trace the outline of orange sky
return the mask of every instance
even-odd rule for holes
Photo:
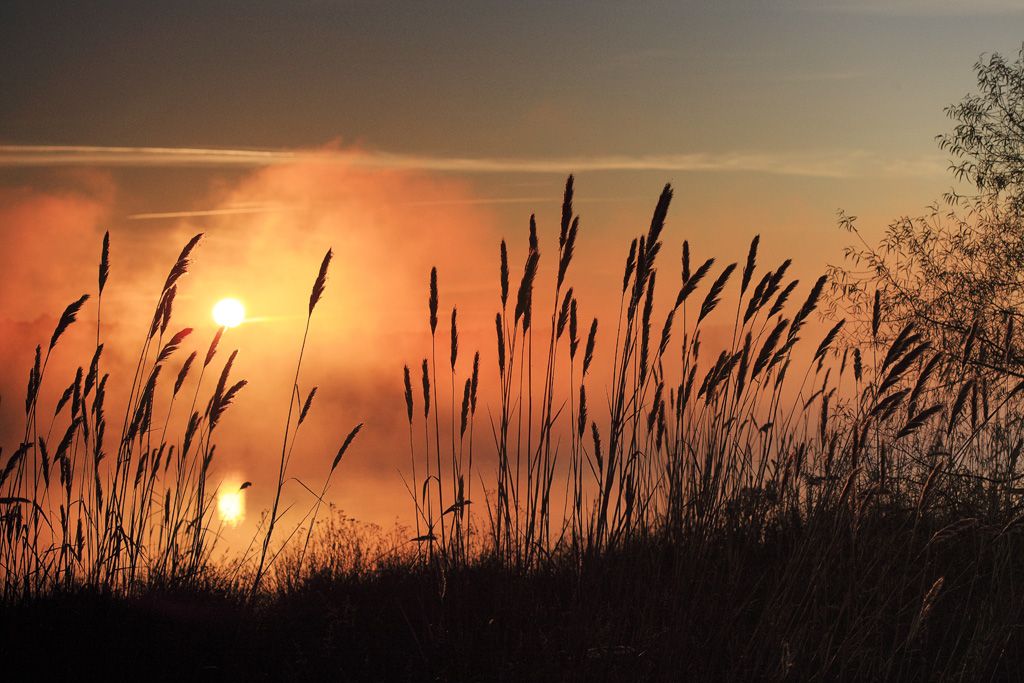
[[[174,374],[190,350],[204,351],[216,328],[209,311],[218,298],[234,295],[246,303],[251,321],[225,334],[216,368],[233,348],[240,351],[233,376],[250,382],[220,427],[215,478],[255,484],[247,492],[247,522],[230,537],[244,537],[269,502],[309,291],[325,249],[335,252],[326,293],[315,314],[299,391],[320,386],[315,405],[300,435],[291,474],[316,489],[343,437],[357,421],[367,424],[332,485],[331,500],[359,519],[385,524],[410,521],[410,507],[398,470],[408,474],[408,447],[401,377],[404,362],[416,370],[429,349],[426,286],[431,265],[439,268],[441,289],[440,356],[447,358],[447,322],[451,306],[459,308],[460,333],[459,392],[474,351],[482,350],[482,408],[478,416],[477,465],[488,480],[495,460],[487,413],[496,382],[492,316],[498,307],[498,243],[503,236],[509,240],[514,288],[525,252],[529,211],[537,210],[542,256],[536,305],[548,311],[562,178],[548,175],[533,179],[520,190],[534,199],[502,205],[477,201],[487,191],[470,177],[405,170],[370,170],[339,163],[302,162],[254,169],[211,181],[191,205],[213,215],[155,218],[125,216],[118,172],[84,168],[44,172],[54,180],[49,190],[20,185],[0,193],[0,221],[8,248],[0,256],[0,267],[12,281],[32,284],[0,292],[5,360],[0,372],[4,396],[1,427],[8,443],[19,438],[23,417],[17,409],[34,345],[45,342],[63,306],[86,292],[93,292],[102,231],[110,229],[112,269],[103,307],[106,368],[112,373],[111,401],[121,401],[161,284],[182,245],[196,232],[206,232],[188,276],[182,281],[171,329],[191,326],[195,331],[168,370]],[[737,174],[720,174],[695,186],[684,178],[670,212],[662,264],[665,298],[677,288],[679,248],[684,238],[690,240],[695,264],[713,255],[721,266],[743,259],[754,232],[762,234],[761,269],[794,257],[793,273],[808,286],[830,260],[836,261],[845,236],[834,227],[832,213],[819,207],[813,194],[778,197],[769,189],[747,189],[742,202],[736,195]],[[661,185],[651,182],[647,196],[606,201],[588,182],[594,175],[585,173],[576,183],[581,232],[570,280],[580,301],[581,328],[596,315],[602,327],[594,377],[607,378],[609,345],[629,236],[644,231]],[[88,364],[95,331],[95,299],[54,354],[45,391],[51,405],[80,365]],[[310,501],[300,486],[290,483],[287,497],[304,513]],[[180,402],[172,416],[170,433],[182,433],[187,416]],[[441,373],[441,406],[450,401],[450,378]],[[604,389],[591,385],[592,412],[600,409]]]
[[[834,227],[838,207],[858,216],[865,234],[879,236],[887,221],[933,202],[950,183],[932,137],[947,127],[941,109],[973,88],[972,63],[985,51],[1017,52],[1024,15],[1013,3],[982,2],[968,14],[943,0],[824,4],[795,1],[747,5],[738,2],[653,4],[635,12],[604,2],[575,10],[526,3],[517,13],[498,3],[432,12],[389,4],[300,3],[285,17],[270,3],[252,3],[243,15],[218,7],[153,11],[151,15],[113,3],[42,13],[32,3],[12,3],[2,10],[0,136],[0,268],[0,440],[8,449],[20,436],[25,379],[35,343],[45,343],[63,306],[94,288],[101,237],[111,231],[112,269],[102,315],[114,401],[131,369],[161,283],[182,245],[196,232],[207,233],[178,297],[173,327],[195,327],[186,349],[204,349],[215,328],[208,311],[222,295],[243,299],[253,320],[225,335],[221,354],[239,348],[235,376],[250,382],[225,419],[218,452],[218,476],[251,481],[248,525],[259,515],[272,485],[309,290],[325,249],[336,252],[326,295],[315,316],[300,389],[319,385],[318,399],[296,447],[293,476],[319,482],[344,435],[356,421],[367,423],[332,487],[332,500],[360,519],[386,524],[410,511],[397,470],[408,463],[401,371],[404,362],[416,368],[429,347],[425,289],[430,266],[440,269],[442,320],[459,306],[462,373],[479,347],[486,381],[495,380],[493,337],[499,239],[509,238],[514,279],[523,259],[529,214],[537,213],[543,254],[554,254],[564,175],[575,171],[581,231],[572,278],[583,318],[611,328],[628,240],[645,229],[663,183],[675,186],[662,265],[674,291],[680,244],[688,238],[698,261],[714,255],[722,265],[743,259],[751,236],[762,234],[761,267],[794,257],[794,274],[807,284],[839,258],[847,236]],[[44,392],[54,398],[92,354],[94,300],[55,354]],[[484,470],[492,466],[486,407],[477,415]],[[541,280],[548,283],[552,263],[542,257]],[[608,365],[600,343],[597,366]],[[290,486],[302,509],[302,489]],[[184,409],[171,419],[183,427]]]

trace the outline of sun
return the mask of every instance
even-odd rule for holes
[[[212,310],[212,315],[215,322],[219,325],[225,327],[232,328],[236,327],[245,321],[245,308],[241,301],[235,298],[229,298],[220,299],[214,306]]]
[[[218,513],[221,520],[231,526],[235,526],[244,519],[245,505],[244,493],[239,490],[233,491],[229,490],[220,492],[218,499]]]

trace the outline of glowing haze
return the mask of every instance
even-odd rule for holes
[[[217,451],[220,519],[250,534],[270,496],[311,283],[326,248],[336,253],[326,293],[313,318],[299,392],[318,386],[317,400],[295,446],[292,475],[305,482],[322,481],[341,439],[357,421],[367,425],[333,481],[329,499],[361,519],[386,523],[410,514],[399,472],[408,462],[401,374],[403,362],[415,367],[429,349],[425,285],[432,265],[441,273],[441,310],[459,309],[462,373],[480,348],[483,377],[493,378],[493,315],[497,305],[497,241],[507,236],[515,265],[522,261],[529,213],[537,213],[543,252],[554,253],[563,176],[576,171],[581,231],[573,278],[584,318],[613,319],[622,264],[630,237],[644,229],[663,183],[677,187],[664,248],[674,254],[685,236],[699,255],[739,260],[754,232],[762,235],[762,263],[793,257],[804,281],[839,259],[844,237],[833,227],[837,207],[859,215],[869,234],[899,214],[916,212],[950,184],[932,136],[948,127],[941,109],[973,88],[972,64],[983,51],[1017,52],[1024,15],[1014,4],[983,3],[967,16],[947,2],[822,3],[782,0],[770,3],[645,3],[642,9],[616,3],[486,3],[470,8],[395,3],[249,2],[242,13],[198,3],[47,9],[32,3],[6,3],[0,13],[0,239],[0,273],[0,444],[17,442],[23,417],[17,410],[35,345],[47,341],[62,307],[94,288],[102,234],[111,232],[111,274],[103,302],[105,361],[112,378],[109,401],[125,400],[115,379],[131,372],[163,278],[182,245],[196,232],[206,233],[190,273],[180,285],[172,326],[195,328],[188,342],[201,352],[223,325],[222,352],[239,349],[234,375],[250,382],[224,420]],[[94,300],[54,354],[43,395],[50,405],[89,357],[96,333]],[[184,409],[170,418],[183,427]],[[484,408],[479,433],[488,435]]]

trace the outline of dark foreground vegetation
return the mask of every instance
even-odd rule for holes
[[[0,471],[3,663],[15,670],[160,678],[402,680],[1006,679],[1024,666],[1023,465],[1024,356],[1019,335],[1024,267],[1024,201],[1019,164],[1024,138],[1024,59],[1010,65],[997,55],[977,65],[981,94],[949,109],[958,126],[941,143],[961,161],[955,171],[978,192],[948,197],[949,210],[894,222],[881,246],[851,249],[847,266],[806,284],[790,277],[790,261],[760,267],[758,237],[735,264],[692,256],[685,240],[677,261],[661,252],[673,190],[665,186],[648,227],[627,250],[617,319],[586,323],[572,288],[572,259],[581,224],[573,209],[573,178],[566,185],[557,245],[541,266],[541,241],[533,219],[519,267],[503,241],[498,252],[494,356],[459,356],[457,309],[438,335],[442,290],[435,270],[425,295],[432,348],[404,374],[404,407],[409,429],[408,487],[415,529],[390,536],[362,528],[322,508],[329,485],[361,427],[346,433],[300,530],[277,534],[295,439],[317,392],[299,392],[305,336],[327,285],[330,251],[314,280],[279,459],[276,496],[249,551],[227,562],[212,561],[214,434],[221,416],[246,386],[230,380],[231,354],[207,400],[198,400],[220,339],[178,363],[189,329],[167,335],[175,295],[199,236],[185,246],[161,291],[124,412],[108,435],[99,306],[96,346],[54,408],[39,406],[49,355],[85,308],[87,296],[69,305],[29,374],[24,435]],[[497,401],[477,417],[478,390],[489,368]],[[611,360],[607,381],[591,368],[599,342]],[[173,406],[194,391],[180,438]],[[99,269],[99,300],[111,266],[105,239]],[[717,344],[701,343],[702,331],[726,321]]]
[[[739,528],[703,543],[651,541],[633,544],[582,567],[560,561],[528,574],[483,561],[445,573],[414,563],[386,564],[374,572],[314,575],[292,590],[278,592],[253,606],[236,592],[212,587],[187,591],[146,589],[131,596],[101,595],[87,589],[35,597],[3,610],[2,638],[6,671],[36,671],[41,664],[52,674],[107,670],[116,667],[142,679],[355,680],[642,680],[859,679],[863,680],[1014,679],[1024,662],[1021,638],[1023,557],[1020,533],[982,520],[926,521],[895,512],[855,527],[851,514],[777,527],[758,540]]]

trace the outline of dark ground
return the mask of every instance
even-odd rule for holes
[[[645,542],[586,563],[580,572],[567,560],[524,575],[484,562],[446,574],[397,562],[370,572],[314,575],[296,588],[280,591],[253,606],[229,590],[151,590],[130,599],[83,592],[36,598],[1,608],[0,651],[11,681],[45,675],[92,678],[94,674],[143,680],[666,680],[1014,680],[1023,669],[1024,549],[1017,533],[975,524],[914,526],[905,518],[860,526],[855,535],[842,521],[828,528],[775,531],[759,539],[724,533],[716,542]]]

